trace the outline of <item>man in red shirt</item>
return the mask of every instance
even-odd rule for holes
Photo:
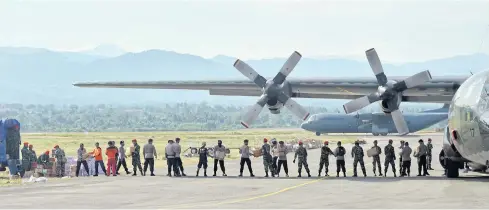
[[[108,171],[107,176],[110,176],[111,170],[114,177],[115,175],[116,177],[116,155],[118,154],[118,150],[116,146],[115,148],[113,141],[109,141],[109,146],[106,150],[105,154],[107,155],[108,161]]]

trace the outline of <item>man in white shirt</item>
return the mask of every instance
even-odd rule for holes
[[[119,172],[118,172],[121,166],[121,164],[124,168],[126,172],[126,174],[130,174],[132,173],[128,171],[128,168],[126,162],[126,152],[124,147],[125,145],[124,141],[120,141],[120,145],[118,155],[119,153],[118,159],[119,159],[116,171],[116,174],[119,175]]]
[[[411,158],[410,156],[412,152],[412,150],[409,146],[409,144],[407,141],[404,143],[404,147],[403,147],[401,152],[402,164],[402,170],[401,177],[406,176],[404,175],[410,176]],[[407,169],[407,173],[406,175],[406,171]]]
[[[143,175],[145,176],[149,164],[151,176],[155,176],[154,173],[154,161],[156,157],[157,159],[157,153],[154,145],[153,144],[153,139],[149,139],[147,144],[143,146],[143,152],[145,160],[144,164]]]
[[[240,175],[238,176],[242,177],[243,176],[244,164],[246,163],[251,177],[254,177],[253,172],[251,165],[250,154],[251,154],[250,151],[248,144],[249,141],[246,139],[244,140],[244,144],[239,150],[239,152],[241,156],[240,167]]]
[[[168,172],[167,176],[172,176],[171,174],[172,166],[173,168],[174,176],[180,176],[179,172],[174,162],[175,158],[175,153],[173,149],[173,140],[168,140],[168,143],[166,147],[165,148],[165,156],[167,160]]]
[[[226,149],[225,148],[223,144],[222,146],[222,140],[218,140],[218,144],[214,147],[214,172],[213,176],[216,176],[217,168],[218,163],[219,163],[223,176],[227,176],[225,172],[225,168],[224,163],[225,153]]]
[[[175,154],[174,164],[177,169],[177,171],[181,171],[181,175],[183,176],[187,176],[186,175],[184,172],[183,164],[181,159],[180,157],[181,151],[181,147],[179,143],[180,143],[180,138],[176,138],[175,141],[176,143],[173,144],[173,150]]]

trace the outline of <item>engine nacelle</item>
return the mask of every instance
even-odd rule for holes
[[[384,100],[380,101],[380,105],[382,109],[383,112],[387,114],[392,112],[395,107],[399,107],[402,100],[402,98],[401,94],[397,94],[397,96],[392,99],[388,100]]]

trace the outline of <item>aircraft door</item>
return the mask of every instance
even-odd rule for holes
[[[356,116],[357,120],[357,131],[363,133],[370,133],[371,131],[372,120],[371,119],[371,114],[365,114],[359,115],[358,112]]]

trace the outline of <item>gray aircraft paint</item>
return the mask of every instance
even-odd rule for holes
[[[356,113],[348,114],[333,114],[325,113],[312,115],[308,120],[301,124],[301,128],[310,131],[318,133],[370,133],[377,134],[398,133],[394,125],[391,115],[383,113],[368,113],[360,114]],[[410,131],[415,132],[426,128],[448,118],[448,107],[446,104],[443,108],[417,113],[403,113]]]

